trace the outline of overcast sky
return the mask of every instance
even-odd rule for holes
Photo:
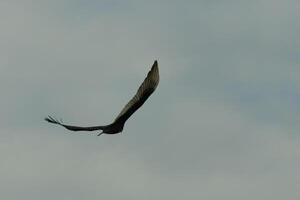
[[[229,0],[151,1],[129,0],[47,0],[41,1],[1,0],[0,5],[0,90],[1,94],[0,109],[0,198],[7,200],[83,200],[109,199],[142,200],[154,199],[177,200],[187,199],[224,200],[298,200],[300,196],[300,103],[300,0]],[[74,134],[63,128],[46,123],[43,118],[49,114],[63,119],[65,123],[79,125],[103,125],[111,122],[136,91],[156,58],[158,60],[160,71],[160,85],[142,108],[130,118],[121,134],[96,136],[92,134],[78,133]]]

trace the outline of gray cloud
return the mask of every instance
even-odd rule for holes
[[[300,151],[298,129],[299,109],[299,60],[298,56],[299,48],[298,2],[292,0],[284,1],[191,1],[187,2],[175,1],[170,2],[152,1],[147,3],[139,1],[65,1],[4,1],[0,3],[1,30],[0,63],[1,119],[0,152],[1,161],[0,172],[0,194],[5,199],[139,199],[151,199],[155,198],[174,199],[196,198],[201,199],[298,199],[299,193],[297,188]],[[41,120],[48,114],[63,118],[65,122],[86,125],[109,123],[134,93],[155,58],[159,60],[161,76],[160,85],[147,104],[130,119],[121,135],[97,137],[84,134],[66,134],[66,130],[47,124]]]

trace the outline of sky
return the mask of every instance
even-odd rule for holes
[[[299,132],[300,124],[300,22],[300,1],[292,0],[226,0],[149,1],[127,0],[49,0],[39,1],[1,0],[0,5],[0,90],[1,94],[0,111],[0,195],[3,200],[51,200],[114,199],[137,200],[159,199],[174,200],[189,199],[224,200],[295,200],[300,198],[300,136]],[[45,122],[44,117],[50,115],[63,119],[65,123],[84,126],[109,124],[115,118],[126,103],[135,93],[156,58],[158,60],[160,72],[160,83],[157,89],[144,105],[127,122],[122,134],[96,136],[97,133],[74,133],[62,128]]]

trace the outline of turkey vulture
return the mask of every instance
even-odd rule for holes
[[[124,125],[126,121],[136,110],[140,108],[152,93],[153,93],[157,86],[159,82],[159,75],[158,64],[156,60],[155,61],[151,69],[148,73],[147,76],[143,82],[138,89],[137,92],[133,98],[129,101],[116,118],[111,124],[102,126],[83,127],[70,125],[67,125],[62,122],[62,120],[59,121],[49,115],[45,120],[51,123],[60,125],[71,131],[91,131],[102,130],[102,132],[98,134],[98,136],[102,134],[102,133],[111,134],[116,134],[122,132]]]

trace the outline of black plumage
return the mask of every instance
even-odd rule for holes
[[[86,127],[67,125],[62,122],[57,120],[49,115],[45,120],[51,123],[60,125],[71,131],[91,131],[102,130],[102,131],[98,136],[102,134],[102,133],[111,134],[116,134],[122,132],[125,123],[130,116],[144,104],[144,103],[155,90],[159,82],[159,74],[158,65],[157,61],[155,61],[142,84],[141,84],[134,97],[129,101],[116,118],[111,124],[102,126],[96,126]]]

